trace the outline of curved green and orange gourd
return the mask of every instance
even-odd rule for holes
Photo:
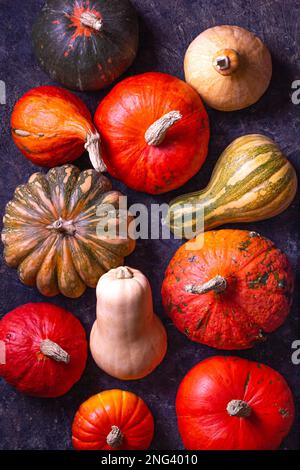
[[[210,181],[207,187],[200,191],[180,196],[170,203],[169,214],[169,224],[172,231],[177,234],[186,238],[192,238],[186,235],[192,233],[196,234],[203,230],[208,230],[227,223],[250,222],[271,218],[283,212],[291,203],[295,196],[297,188],[297,176],[294,168],[281,151],[276,143],[271,139],[263,135],[253,134],[243,136],[233,141],[222,153],[215,167]]]

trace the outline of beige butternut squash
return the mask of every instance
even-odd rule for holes
[[[166,332],[159,318],[154,314],[151,289],[147,278],[138,270],[126,267],[121,267],[111,270],[100,278],[97,287],[97,318],[91,331],[90,342],[91,353],[98,366],[111,376],[124,380],[132,380],[144,377],[151,373],[161,362],[165,355],[167,347],[167,339]]]

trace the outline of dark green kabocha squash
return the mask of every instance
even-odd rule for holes
[[[82,91],[98,90],[109,85],[121,75],[132,63],[136,55],[138,44],[138,21],[136,11],[128,0],[47,0],[33,28],[33,42],[35,53],[42,68],[49,74],[51,78],[69,88]]]

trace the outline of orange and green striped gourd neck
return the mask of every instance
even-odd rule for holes
[[[263,135],[254,134],[238,138],[227,147],[220,157],[215,167],[209,184],[204,190],[181,196],[171,202],[169,215],[171,231],[182,236],[184,230],[196,231],[196,223],[197,217],[201,217],[204,211],[204,231],[226,223],[257,221],[275,216],[287,208],[294,198],[297,187],[297,178],[294,168],[282,153],[274,141]],[[184,221],[184,216],[189,218]]]

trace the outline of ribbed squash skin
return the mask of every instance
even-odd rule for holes
[[[241,137],[233,141],[225,150],[220,157],[215,167],[209,184],[204,190],[181,196],[171,202],[169,211],[171,231],[183,235],[184,230],[191,229],[196,230],[196,220],[197,216],[195,208],[191,207],[186,209],[181,208],[185,204],[197,204],[204,212],[204,229],[208,230],[226,223],[231,223],[257,221],[273,217],[285,210],[291,203],[296,193],[297,187],[297,177],[294,168],[282,153],[274,141],[264,135],[254,134]],[[183,213],[190,215],[190,220],[183,221]]]
[[[105,450],[109,451],[124,450],[144,450],[148,448],[153,438],[154,430],[154,422],[152,414],[148,407],[142,399],[133,393],[117,389],[103,391],[93,396],[81,404],[75,416],[72,428],[72,439],[73,447],[77,450]],[[123,439],[121,445],[116,448],[112,448],[107,442],[107,437],[111,430],[112,426],[117,426],[121,431],[123,435]]]
[[[162,297],[165,310],[179,330],[187,335],[189,339],[216,348],[230,350],[252,348],[257,342],[265,341],[264,332],[270,333],[282,325],[290,309],[293,290],[293,273],[287,257],[269,240],[253,232],[238,230],[217,230],[206,232],[187,242],[178,249],[167,268],[162,288]],[[189,286],[200,286],[217,276],[221,276],[226,280],[227,286],[223,292],[210,291],[206,293],[191,293],[185,289]]]
[[[105,176],[91,169],[82,172],[74,165],[65,165],[53,168],[46,174],[36,173],[31,176],[28,183],[17,187],[13,199],[7,204],[3,224],[2,240],[4,244],[4,259],[9,266],[17,269],[21,281],[28,286],[36,286],[43,295],[54,296],[61,293],[68,297],[75,298],[83,294],[87,286],[95,287],[101,275],[112,268],[123,264],[124,257],[133,251],[136,241],[123,237],[111,238],[97,234],[97,227],[109,205],[108,224],[118,224],[119,220],[118,212],[121,193],[111,190],[111,183]],[[59,221],[63,226],[56,226]],[[111,210],[112,205],[116,211]],[[132,218],[128,217],[128,223]]]

